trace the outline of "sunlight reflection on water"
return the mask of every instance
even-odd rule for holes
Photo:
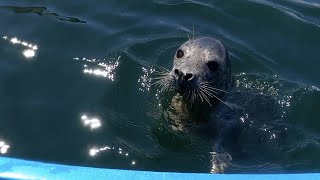
[[[11,147],[3,141],[0,141],[0,154],[6,154],[7,153],[9,148]]]
[[[285,117],[287,113],[287,109],[291,106],[292,96],[292,92],[281,92],[282,90],[283,82],[275,75],[271,77],[256,76],[259,78],[257,79],[253,79],[251,74],[241,73],[236,75],[237,80],[236,81],[236,87],[240,87],[258,92],[262,95],[267,95],[273,97],[274,100],[281,106],[282,112],[281,118]],[[294,91],[298,89],[296,89],[291,90]]]
[[[81,120],[84,126],[87,127],[87,126],[90,127],[91,130],[97,129],[101,127],[102,125],[101,120],[95,117],[89,117],[88,115],[84,114],[81,116]]]
[[[100,153],[105,152],[106,152],[110,151],[115,152],[120,156],[126,157],[129,158],[130,156],[129,152],[124,152],[126,151],[121,148],[117,148],[108,146],[105,146],[101,147],[94,147],[90,148],[88,152],[90,157],[97,157]],[[129,160],[131,165],[136,165],[136,160],[130,159],[132,160]]]
[[[155,68],[151,67],[150,68],[142,67],[143,75],[138,79],[138,83],[140,83],[141,87],[139,89],[140,91],[144,92],[146,91],[150,91],[151,83],[152,80],[151,75],[155,70]]]
[[[34,58],[36,55],[36,53],[38,49],[38,45],[37,45],[30,43],[27,42],[19,39],[16,37],[9,38],[8,36],[3,36],[4,41],[5,40],[8,40],[10,43],[20,45],[24,47],[25,48],[22,52],[23,55],[28,59]]]
[[[116,69],[119,65],[119,59],[122,57],[120,56],[116,57],[118,58],[111,58],[107,63],[107,60],[106,59],[86,58],[79,58],[77,57],[73,58],[74,60],[79,61],[84,61],[85,63],[83,66],[83,73],[86,74],[92,75],[94,76],[106,78],[112,81],[116,80],[115,79],[115,71]]]

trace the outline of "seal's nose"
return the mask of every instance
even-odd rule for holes
[[[180,69],[175,69],[174,72],[176,78],[179,79],[183,80],[184,81],[191,81],[194,77],[195,76],[191,73],[184,73],[179,70]]]
[[[194,80],[194,75],[191,73],[185,73],[181,71],[178,69],[174,69],[175,84],[175,87],[176,91],[181,93],[186,91],[186,90],[192,83],[193,78]]]
[[[177,68],[176,70],[175,68],[174,73],[175,77],[178,78],[181,76],[179,75],[183,73],[179,70]]]

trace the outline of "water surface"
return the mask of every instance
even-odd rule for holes
[[[320,38],[320,3],[316,0],[204,0],[200,1],[180,0],[91,1],[49,1],[29,0],[18,2],[5,0],[0,2],[0,100],[0,153],[4,156],[49,162],[96,167],[162,171],[199,172],[210,173],[213,168],[211,158],[213,152],[208,139],[186,134],[177,133],[169,129],[163,116],[169,96],[156,96],[158,88],[151,85],[155,67],[171,68],[172,59],[176,48],[190,37],[210,36],[221,40],[230,52],[233,73],[235,77],[235,87],[226,100],[242,109],[241,113],[227,112],[243,122],[244,129],[240,135],[241,153],[237,153],[238,149],[232,149],[232,161],[225,173],[265,173],[320,172],[320,166],[320,114],[318,110],[320,106],[320,80],[318,75]]]

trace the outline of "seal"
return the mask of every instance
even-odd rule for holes
[[[238,133],[236,125],[238,121],[234,118],[225,118],[224,116],[232,107],[223,100],[225,96],[232,87],[234,83],[231,71],[231,65],[228,52],[225,46],[218,40],[208,37],[202,37],[195,39],[190,39],[179,47],[176,51],[173,60],[173,66],[171,70],[164,69],[163,71],[160,71],[155,83],[159,85],[161,92],[175,92],[168,109],[164,113],[164,118],[167,119],[172,129],[184,132],[198,132],[214,138],[213,145],[212,165],[214,172],[222,172],[231,160],[231,156],[227,153],[223,153],[222,146],[230,136],[237,137],[232,135],[234,131]],[[221,108],[220,104],[226,105],[227,108]]]
[[[207,137],[208,135],[214,139],[213,144],[213,149],[212,162],[213,172],[223,172],[231,160],[231,156],[223,151],[222,146],[230,136],[237,137],[232,134],[237,131],[237,120],[233,118],[225,118],[224,116],[232,107],[223,100],[226,95],[233,85],[233,77],[231,71],[231,65],[228,52],[225,46],[218,40],[208,37],[202,37],[195,39],[190,39],[179,47],[176,51],[173,60],[173,69],[160,71],[155,83],[159,85],[161,92],[175,92],[168,109],[164,113],[164,118],[168,121],[170,126],[175,130],[185,132],[199,132]],[[220,104],[226,105],[227,108],[221,108]]]
[[[222,100],[224,96],[233,85],[233,80],[231,72],[231,64],[229,58],[228,52],[224,45],[218,40],[208,37],[201,37],[196,39],[190,39],[179,47],[176,52],[173,61],[173,67],[171,71],[167,70],[165,72],[161,72],[159,77],[157,79],[156,84],[160,85],[162,92],[169,91],[175,91],[177,94],[173,98],[171,103],[175,110],[180,112],[181,116],[179,121],[184,121],[181,119],[193,119],[192,116],[198,116],[193,120],[197,122],[206,121],[210,112],[217,103],[221,102],[223,103],[231,108],[232,107]]]

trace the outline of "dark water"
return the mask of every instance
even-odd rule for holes
[[[318,71],[320,64],[320,2],[316,0],[221,0],[201,1],[183,0],[87,1],[50,1],[30,0],[22,1],[2,0],[0,4],[0,73],[0,155],[40,161],[97,167],[163,171],[200,172],[210,173],[214,166],[211,160],[213,153],[208,139],[192,135],[177,133],[168,128],[162,114],[167,110],[163,106],[167,96],[162,96],[160,102],[156,96],[157,87],[150,87],[153,67],[162,66],[170,69],[173,56],[176,48],[193,34],[193,27],[195,37],[204,36],[214,37],[223,41],[230,53],[236,86],[225,100],[242,109],[242,113],[236,114],[230,110],[226,112],[243,121],[243,131],[238,134],[242,153],[237,153],[240,149],[230,149],[232,160],[225,173],[265,173],[320,172],[320,94],[319,90],[320,80]]]

